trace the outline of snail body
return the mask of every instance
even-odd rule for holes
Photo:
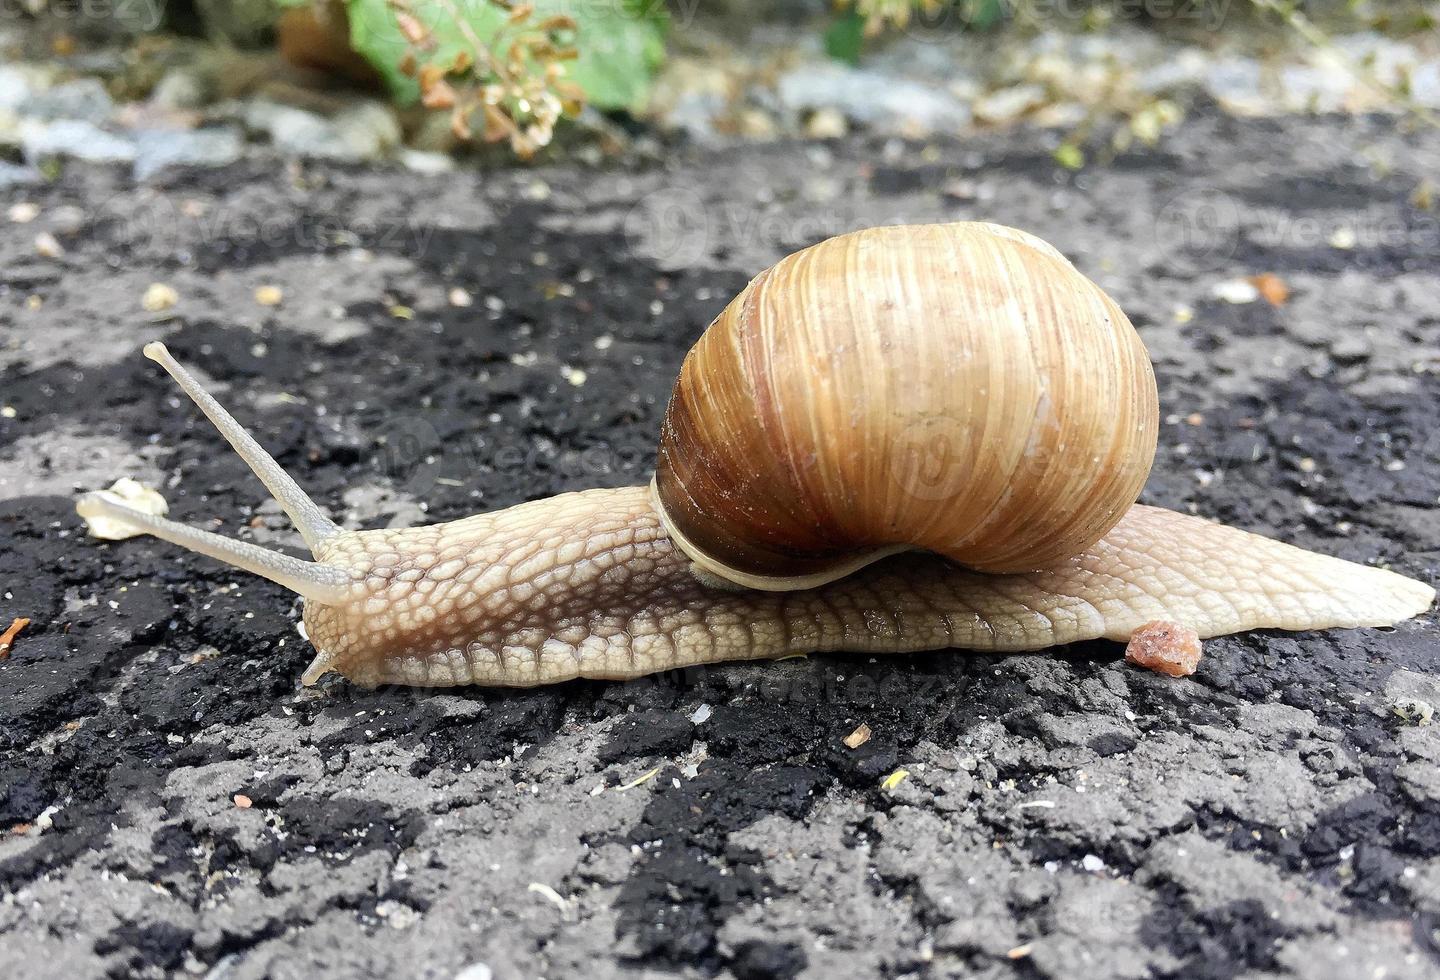
[[[653,486],[565,494],[443,524],[415,528],[353,531],[339,528],[158,342],[146,346],[241,455],[297,526],[315,560],[306,561],[135,510],[101,492],[84,495],[76,508],[87,520],[106,518],[269,578],[304,596],[304,623],[318,654],[302,678],[307,685],[333,670],[360,684],[532,686],[580,677],[621,679],[682,666],[822,651],[899,652],[945,648],[1016,652],[1098,637],[1121,640],[1152,619],[1176,621],[1205,636],[1257,628],[1307,629],[1392,624],[1429,608],[1435,590],[1401,575],[1316,554],[1189,516],[1134,504],[1153,457],[1157,412],[1154,380],[1143,346],[1118,307],[1047,243],[999,225],[871,229],[814,246],[761,273],[719,317],[687,358],[665,419]]]

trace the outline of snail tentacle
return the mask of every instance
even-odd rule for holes
[[[265,486],[294,524],[313,554],[323,541],[340,533],[340,529],[279,464],[199,383],[169,352],[163,343],[152,341],[143,348],[144,355],[162,366],[201,410]]]
[[[319,562],[308,561],[134,509],[96,492],[83,495],[77,503],[77,513],[84,519],[108,518],[190,550],[271,580],[310,600],[321,603],[339,603],[345,600],[350,591],[351,577],[342,569]]]

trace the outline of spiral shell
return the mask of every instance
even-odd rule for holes
[[[832,580],[884,555],[907,549],[931,550],[979,571],[1014,572],[1053,566],[1097,542],[1135,501],[1150,471],[1157,437],[1159,399],[1145,346],[1120,308],[1050,245],[1024,232],[984,222],[874,228],[841,236],[792,254],[753,279],[705,331],[682,365],[663,424],[655,480],[656,506],[677,544],[698,566],[743,586],[774,589],[804,588]]]

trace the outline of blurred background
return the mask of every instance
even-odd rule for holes
[[[1440,104],[1435,5],[1413,0],[860,0],[540,0],[0,0],[0,187],[43,179],[65,158],[131,164],[140,178],[172,165],[218,166],[236,159],[247,142],[270,143],[287,156],[346,161],[393,160],[420,171],[575,157],[593,163],[618,153],[660,154],[673,144],[839,137],[858,130],[918,139],[1023,125],[1046,126],[1053,158],[1069,170],[1107,163],[1139,146],[1158,145],[1196,110],[1256,115],[1385,111],[1401,122],[1433,123]]]

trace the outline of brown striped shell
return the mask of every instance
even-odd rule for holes
[[[875,228],[840,236],[790,255],[752,280],[708,328],[684,361],[663,423],[655,483],[657,506],[677,545],[702,568],[744,586],[774,589],[809,588],[897,550],[926,549],[983,572],[1016,572],[1052,566],[1098,542],[1135,501],[1149,473],[1157,439],[1158,401],[1153,371],[1141,339],[1119,307],[1050,245],[1024,232],[983,222]]]

